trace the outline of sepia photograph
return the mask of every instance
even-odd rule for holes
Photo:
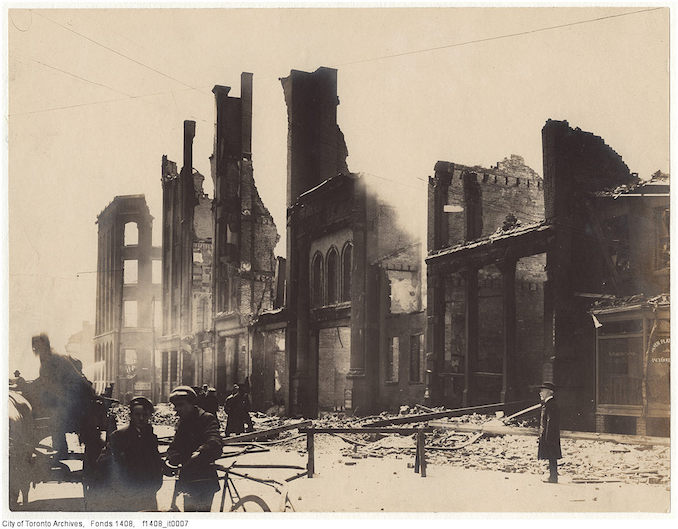
[[[533,7],[342,3],[204,5],[105,3],[88,5],[5,6],[6,223],[3,228],[3,356],[9,382],[2,448],[3,527],[93,527],[83,513],[119,527],[174,527],[162,513],[212,513],[180,527],[198,527],[230,512],[275,513],[273,523],[305,513],[486,513],[671,515],[670,260],[670,8],[668,4]]]

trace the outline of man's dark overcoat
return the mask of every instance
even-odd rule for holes
[[[539,434],[538,455],[538,459],[558,459],[562,458],[560,439],[560,412],[555,398],[551,398],[542,404]]]
[[[174,438],[167,451],[167,456],[170,463],[182,465],[177,484],[179,491],[195,496],[213,494],[220,489],[216,471],[211,464],[222,454],[222,441],[218,422],[214,415],[206,412],[197,406],[194,411],[188,417],[180,418]],[[191,457],[194,452],[198,452],[197,458],[191,461]]]
[[[247,394],[241,393],[229,395],[226,400],[224,405],[224,409],[227,414],[226,434],[240,434],[245,432],[245,425],[248,425],[249,429],[253,430],[253,425],[250,413],[250,402]]]

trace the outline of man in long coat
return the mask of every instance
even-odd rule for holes
[[[219,429],[219,424],[215,416],[203,410],[196,405],[197,397],[196,393],[190,386],[179,386],[170,393],[170,401],[174,406],[179,418],[174,438],[167,451],[167,458],[170,465],[181,466],[177,483],[177,491],[184,493],[184,512],[209,512],[216,492],[220,489],[216,471],[212,464],[222,453],[222,441]]]
[[[153,431],[150,421],[154,408],[150,400],[144,397],[135,397],[129,402],[130,416],[130,424],[112,433],[108,443],[98,460],[104,475],[104,486],[101,490],[102,494],[97,499],[102,503],[101,508],[107,511],[157,511],[156,495],[162,484],[164,466],[158,448],[158,440]]]
[[[562,458],[560,439],[560,411],[554,396],[555,390],[554,384],[550,382],[545,382],[540,387],[541,413],[538,444],[538,460],[549,460],[549,479],[544,481],[551,483],[558,483],[558,459]]]
[[[227,414],[226,436],[233,434],[237,435],[245,432],[245,426],[246,424],[250,432],[253,430],[253,423],[249,413],[250,409],[250,402],[248,396],[239,385],[235,384],[232,394],[227,397],[224,405],[224,409]]]

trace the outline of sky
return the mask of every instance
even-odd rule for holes
[[[338,121],[349,149],[348,169],[372,175],[371,181],[400,209],[404,224],[425,226],[427,178],[438,160],[488,167],[512,154],[523,155],[527,164],[542,175],[541,129],[547,119],[559,119],[600,136],[622,156],[631,170],[646,178],[657,170],[669,172],[669,10],[644,6],[607,8],[248,9],[134,9],[9,10],[8,24],[9,368],[21,370],[28,379],[38,373],[29,345],[32,333],[49,332],[54,348],[62,353],[69,336],[81,330],[83,321],[94,321],[98,215],[116,195],[144,193],[156,223],[154,243],[159,245],[161,210],[161,157],[165,153],[181,167],[183,119],[197,121],[193,164],[206,178],[206,190],[212,195],[208,159],[213,145],[214,101],[211,89],[216,84],[232,86],[231,95],[240,96],[240,72],[254,73],[253,120],[253,159],[256,184],[282,235],[277,253],[284,256],[287,115],[280,80],[292,69],[312,71],[321,66],[338,68]]]

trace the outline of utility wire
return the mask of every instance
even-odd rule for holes
[[[332,67],[346,66],[351,65],[393,58],[458,47],[485,42],[521,36],[558,29],[601,21],[614,18],[655,11],[661,9],[665,9],[665,7],[658,7],[600,17],[569,23],[550,26],[519,32],[489,37],[451,44],[428,48],[397,53],[373,58],[364,59],[343,63],[333,65]]]
[[[205,93],[204,91],[188,84],[159,70],[151,66],[133,58],[119,51],[93,39],[87,36],[40,13],[40,12],[31,10],[31,12],[52,23],[86,40],[136,64],[148,69],[158,74],[176,82],[188,88]]]
[[[21,112],[9,114],[10,117],[25,115],[38,114],[51,111],[61,110],[82,107],[103,104],[139,99],[163,95],[166,95],[170,92],[158,92],[156,93],[139,95],[137,96],[132,96],[121,98],[85,103],[55,107],[33,111]],[[191,90],[188,88],[184,90]]]
[[[80,76],[71,72],[59,68],[30,57],[25,58],[10,54],[9,57],[22,62],[31,61],[45,67],[56,71],[85,82],[108,89],[115,92],[128,97],[136,97],[131,94],[119,90],[112,87]]]

